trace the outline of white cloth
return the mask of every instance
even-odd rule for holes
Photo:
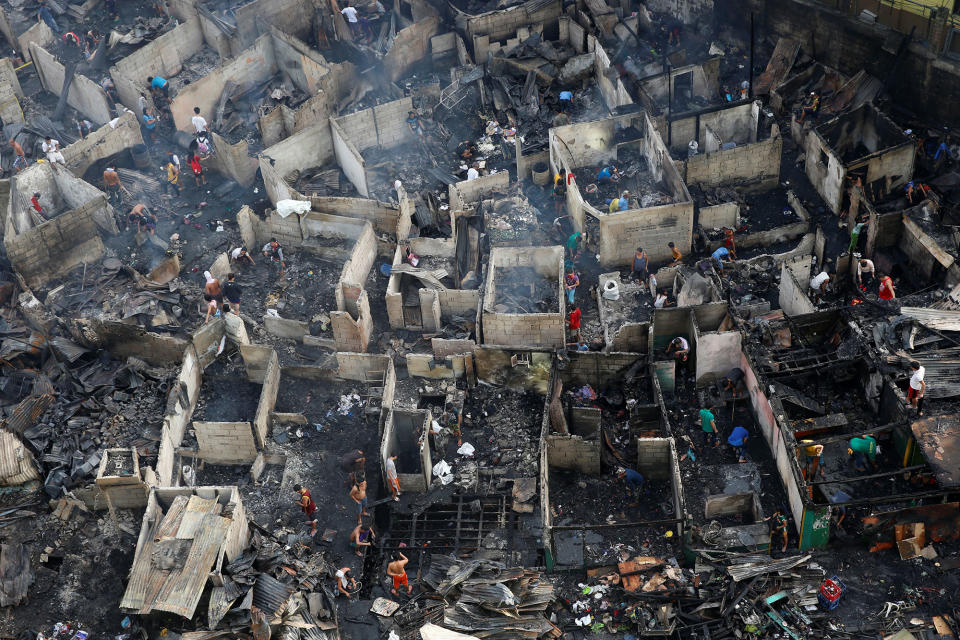
[[[51,151],[46,154],[46,156],[49,162],[54,163],[58,162],[65,165],[65,159],[62,153],[58,151]]]
[[[873,261],[868,259],[866,259],[857,262],[858,265],[857,272],[859,276],[863,273],[874,273],[875,267]]]
[[[138,99],[138,108],[141,114],[142,115],[148,105],[148,101],[147,101],[146,97],[141,95]]]
[[[344,589],[348,588],[348,580],[345,573],[342,569],[337,570],[335,575]]]
[[[467,180],[469,181],[477,179],[479,177],[479,173],[478,172],[475,168],[472,167],[468,169],[467,174]]]
[[[194,115],[192,118],[192,122],[195,128],[197,134],[207,130],[207,121],[200,115]]]
[[[829,280],[829,276],[826,272],[822,272],[810,279],[810,288],[815,290],[819,290],[822,285]]]
[[[667,296],[660,294],[658,294],[654,303],[655,308],[664,308],[665,303],[667,299]]]
[[[42,144],[42,149],[45,154],[49,154],[55,152],[59,149],[59,140],[52,139],[48,144],[45,140]]]
[[[388,479],[393,479],[397,478],[397,472],[395,462],[391,458],[387,458],[385,465],[387,475]]]
[[[206,271],[205,270],[204,275],[206,282],[206,284],[210,284],[212,282],[216,281],[216,280],[212,275],[210,271]]]
[[[238,247],[234,249],[233,249],[231,253],[231,256],[233,260],[237,260],[240,256],[244,249],[243,247]]]
[[[679,350],[687,350],[689,349],[689,345],[688,341],[684,338],[680,336],[679,335],[676,339],[680,342],[681,346],[680,346]]]
[[[919,391],[921,388],[921,383],[923,382],[925,374],[925,367],[921,366],[914,372],[910,379],[910,387],[915,390]]]
[[[354,23],[358,22],[357,11],[355,7],[348,6],[341,10],[341,12],[346,18],[350,23]]]

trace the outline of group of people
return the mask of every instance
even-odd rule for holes
[[[878,281],[877,295],[879,299],[886,301],[896,299],[895,285],[892,278],[887,274],[878,272],[873,261],[869,259],[857,258],[854,278],[856,285],[860,291],[866,293],[868,285],[872,284],[874,280]],[[811,300],[816,304],[821,303],[831,290],[832,286],[833,276],[825,270],[822,270],[810,279],[808,292]]]
[[[204,272],[205,281],[203,297],[206,304],[205,324],[212,318],[221,317],[223,313],[232,312],[239,314],[240,305],[242,294],[242,289],[236,281],[236,274],[230,271],[226,276],[226,282],[221,284],[220,280],[213,276],[209,270]]]

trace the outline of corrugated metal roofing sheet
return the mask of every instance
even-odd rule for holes
[[[18,486],[34,480],[40,481],[40,476],[33,456],[16,435],[6,430],[0,430],[0,486]]]
[[[279,614],[284,608],[293,589],[283,584],[268,574],[260,574],[253,588],[253,605],[267,614],[268,619]]]

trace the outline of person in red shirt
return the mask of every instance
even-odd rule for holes
[[[879,297],[883,300],[891,300],[895,298],[895,291],[893,281],[889,275],[883,274],[880,279],[879,290]]]
[[[572,311],[570,312],[568,320],[568,330],[576,333],[577,340],[580,340],[581,318],[581,311],[578,307],[574,307]]]
[[[32,205],[38,214],[42,215],[44,214],[44,210],[39,201],[41,195],[39,192],[35,192],[32,197],[31,200]]]
[[[196,187],[201,187],[201,181],[203,185],[206,185],[206,180],[201,163],[199,155],[194,154],[190,160],[190,165],[195,177]]]
[[[729,228],[725,230],[724,247],[728,249],[730,256],[735,260],[737,259],[736,252],[736,247],[735,243],[734,230]]]
[[[313,500],[309,491],[297,483],[294,487],[295,492],[298,494],[299,498],[297,503],[301,510],[306,515],[308,523],[312,526],[310,534],[312,536],[316,534],[318,527],[318,520],[313,517],[318,507]]]

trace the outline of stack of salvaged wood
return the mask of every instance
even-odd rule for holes
[[[545,611],[554,598],[554,587],[536,569],[510,568],[499,562],[482,559],[460,561],[441,555],[434,555],[423,577],[424,584],[444,598],[446,604],[442,624],[447,629],[469,634],[479,638],[513,640],[520,638],[558,638],[563,632],[546,618]]]

